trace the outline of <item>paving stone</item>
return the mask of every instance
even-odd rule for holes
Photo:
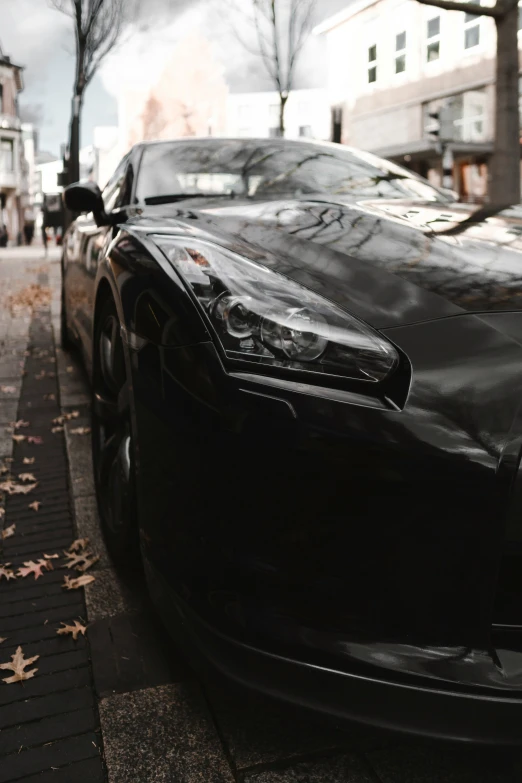
[[[113,568],[107,568],[92,572],[96,578],[95,582],[85,586],[85,595],[88,617],[90,621],[114,616],[134,611],[140,611],[146,599],[145,594],[127,589]]]
[[[96,722],[94,710],[90,707],[67,712],[52,716],[47,716],[45,720],[32,720],[0,732],[0,754],[8,754],[22,749],[40,745],[94,730]]]
[[[310,760],[294,764],[283,769],[269,769],[247,773],[243,779],[247,783],[377,783],[372,773],[360,759],[351,755],[342,755],[322,759]]]
[[[350,724],[339,725],[332,719],[320,716],[296,707],[275,701],[244,689],[237,688],[226,682],[206,687],[206,695],[228,751],[236,767],[241,769],[260,764],[270,763],[310,753],[335,749],[355,749],[380,747],[389,740],[388,734]]]
[[[6,709],[0,717],[0,730],[18,725],[26,722],[39,720],[69,711],[88,708],[94,706],[93,694],[91,688],[83,688],[67,691],[61,691],[57,693],[31,699],[27,699],[13,703],[8,711]],[[0,731],[0,740],[3,735]]]
[[[99,705],[104,741],[104,750],[108,771],[109,783],[135,783],[139,781],[150,783],[171,783],[185,781],[192,783],[232,783],[233,779],[213,724],[207,712],[199,690],[194,686],[177,684],[164,686],[123,694],[118,694],[102,700]]]
[[[43,771],[51,770],[51,767],[68,764],[99,755],[99,742],[98,737],[95,733],[91,732],[80,736],[64,739],[48,745],[21,751],[4,757],[0,766],[0,783],[9,783],[19,778],[26,779],[30,775]],[[101,765],[101,758],[98,763]]]
[[[520,769],[516,765],[520,758],[520,752],[507,752],[503,749],[493,750],[477,747],[460,749],[446,743],[434,743],[412,740],[365,754],[369,762],[383,783],[520,783]]]

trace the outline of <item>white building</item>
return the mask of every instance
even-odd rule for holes
[[[326,37],[328,56],[328,92],[334,124],[334,140],[360,147],[407,165],[438,183],[441,176],[441,157],[434,140],[428,136],[429,114],[446,106],[451,130],[450,148],[454,158],[454,185],[464,199],[479,200],[486,194],[487,164],[492,148],[496,37],[494,20],[423,5],[413,0],[359,0],[317,27],[315,33]]]
[[[279,129],[280,100],[277,91],[229,94],[227,101],[227,135],[234,137],[263,137],[277,136]],[[330,107],[328,92],[322,89],[303,89],[291,91],[285,108],[285,136],[289,138],[304,137],[326,140],[330,138]]]
[[[22,68],[12,63],[9,57],[3,54],[0,46],[0,224],[6,227],[9,241],[17,243],[20,239],[23,226],[23,210],[21,201],[24,174],[23,167],[23,153],[21,139],[21,125],[18,108],[18,94],[23,90],[23,81]]]

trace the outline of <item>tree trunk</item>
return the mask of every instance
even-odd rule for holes
[[[280,137],[285,137],[285,109],[287,100],[289,96],[284,94],[280,94],[280,112],[279,133]]]
[[[518,7],[516,4],[501,17],[496,19],[497,39],[496,81],[495,94],[495,135],[494,150],[490,164],[489,201],[495,204],[514,204],[520,202],[520,131],[518,101],[519,97],[518,82]]]
[[[70,127],[69,146],[68,174],[67,179],[69,184],[80,180],[80,164],[79,160],[80,146],[80,122],[83,97],[81,94],[75,94],[73,98]]]

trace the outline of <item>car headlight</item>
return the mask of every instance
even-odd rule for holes
[[[323,298],[293,281],[246,258],[204,241],[156,235],[154,240],[195,296],[213,327],[225,354],[229,359],[281,368],[374,382],[382,381],[395,369],[399,358],[394,346],[368,326]]]

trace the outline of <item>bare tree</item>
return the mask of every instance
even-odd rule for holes
[[[68,183],[78,181],[80,177],[79,155],[81,114],[85,90],[105,57],[114,47],[122,30],[124,19],[129,3],[124,0],[49,0],[52,7],[70,17],[73,23],[75,38],[76,64],[69,137]]]
[[[495,95],[495,129],[494,150],[490,165],[489,200],[493,203],[520,203],[520,140],[518,75],[519,71],[518,48],[518,0],[496,0],[494,7],[483,6],[476,2],[459,2],[451,0],[417,0],[421,3],[443,9],[491,17],[495,21],[497,37]]]
[[[244,6],[234,5],[234,9],[246,16],[255,34],[256,45],[253,50],[250,45],[240,34],[236,33],[240,41],[247,50],[261,57],[267,72],[279,95],[280,101],[279,124],[279,134],[284,137],[285,129],[285,108],[290,93],[293,88],[297,63],[312,26],[316,0],[250,0],[251,4],[250,14],[244,12]]]

